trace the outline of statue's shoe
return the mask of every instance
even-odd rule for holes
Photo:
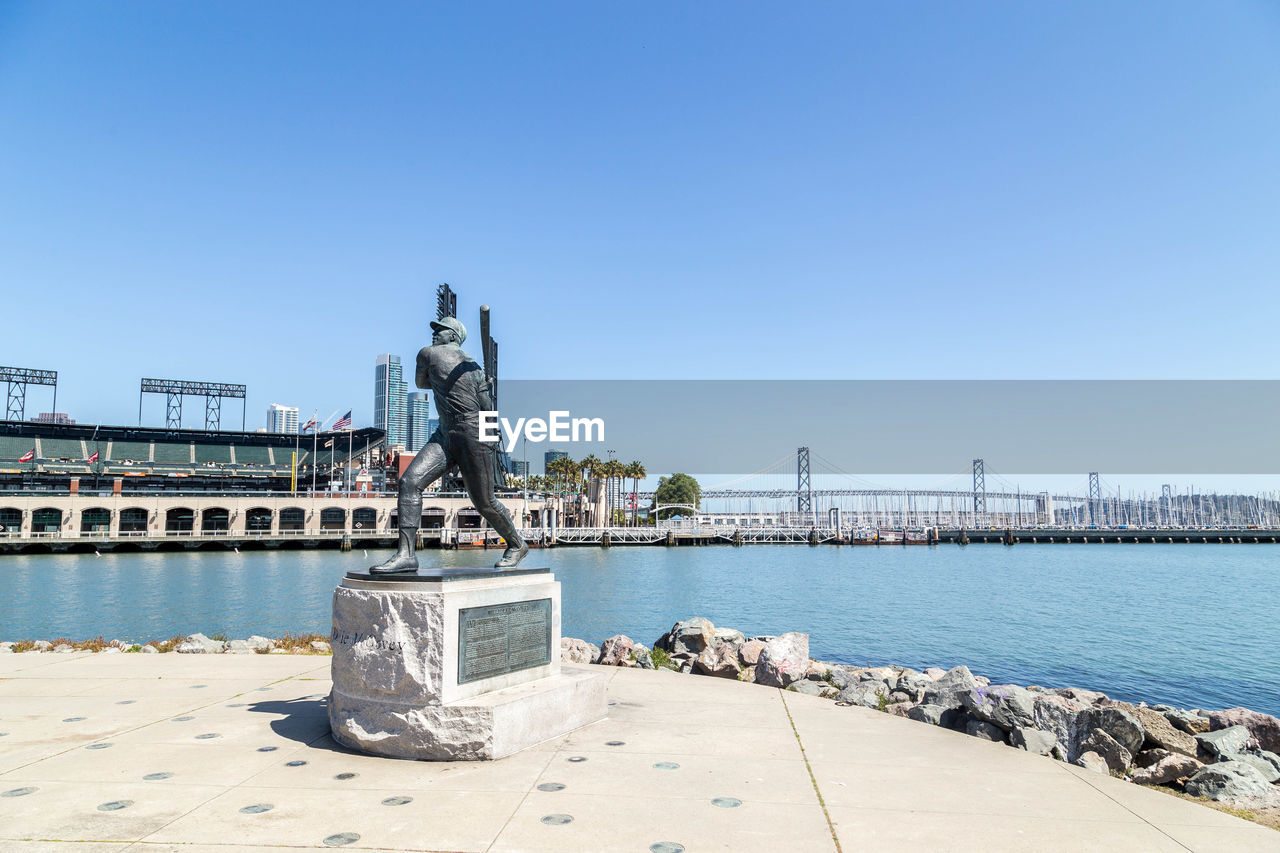
[[[412,573],[418,569],[419,564],[415,555],[396,555],[385,562],[369,569],[369,574],[389,574]]]
[[[510,546],[504,552],[500,560],[495,564],[495,568],[508,568],[515,567],[524,557],[528,553],[529,549],[527,544],[522,543],[519,547]]]

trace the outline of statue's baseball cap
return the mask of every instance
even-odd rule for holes
[[[430,322],[430,327],[434,330],[448,329],[455,332],[458,338],[459,345],[464,342],[467,336],[466,328],[460,321],[453,317],[446,317],[439,320],[434,320]]]

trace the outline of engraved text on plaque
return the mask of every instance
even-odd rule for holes
[[[551,660],[552,603],[550,598],[460,609],[459,616],[458,679],[459,684],[548,664]]]

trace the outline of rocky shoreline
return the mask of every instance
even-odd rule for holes
[[[964,666],[918,670],[899,666],[858,667],[810,659],[807,633],[749,637],[734,629],[718,628],[705,618],[691,618],[677,623],[649,647],[620,634],[607,638],[598,646],[579,639],[562,639],[561,661],[656,669],[737,680],[829,698],[839,705],[865,707],[1007,745],[1145,785],[1159,786],[1242,809],[1280,810],[1280,719],[1241,707],[1212,711],[1116,701],[1095,690],[995,684]]]
[[[0,641],[0,654],[27,653],[56,653],[63,654],[84,651],[107,654],[131,653],[152,654],[173,652],[183,654],[331,654],[331,649],[328,641],[318,634],[290,635],[274,638],[269,638],[255,635],[243,640],[230,640],[220,636],[211,638],[199,633],[188,635],[178,635],[167,640],[138,643],[116,639],[108,641],[101,638],[85,641],[74,641],[62,638],[51,641]]]

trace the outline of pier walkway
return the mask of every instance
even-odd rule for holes
[[[23,653],[0,656],[0,848],[14,853],[130,851],[209,853],[318,849],[421,851],[893,851],[1277,851],[1280,834],[1214,810],[1058,762],[915,722],[809,696],[730,681],[630,669],[594,668],[610,677],[608,719],[500,761],[447,763],[400,761],[351,753],[330,740],[325,707],[330,660],[327,656]]]

